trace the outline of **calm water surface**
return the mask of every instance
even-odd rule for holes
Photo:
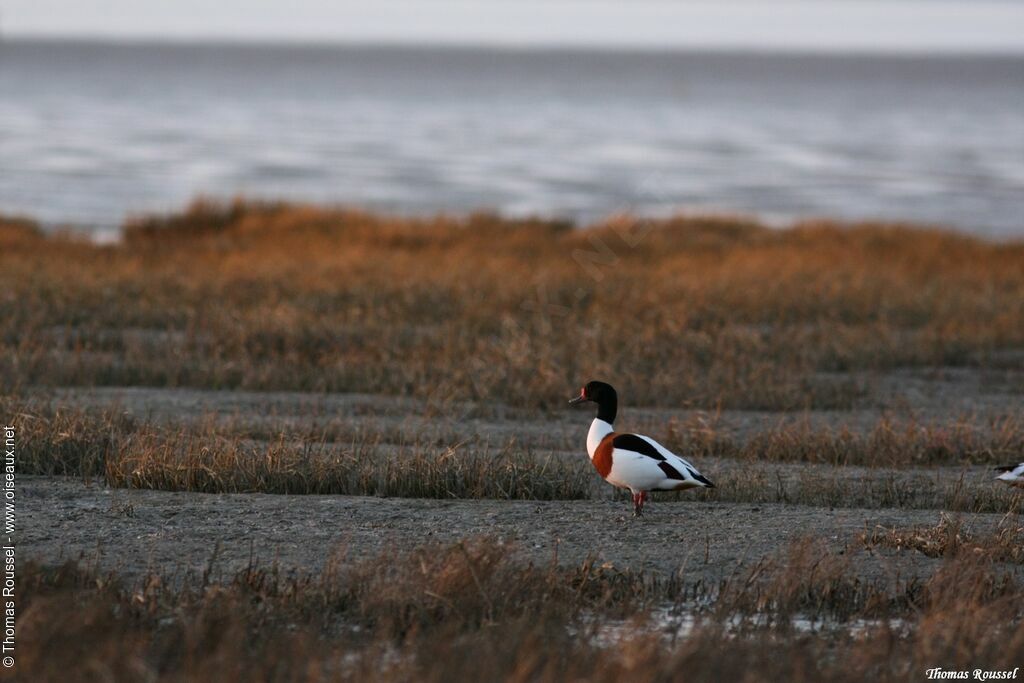
[[[620,210],[659,215],[678,210],[736,210],[779,220],[810,215],[934,222],[990,236],[1024,236],[1024,57],[923,57],[526,51],[425,48],[106,44],[7,41],[0,43],[0,210],[95,230],[110,230],[131,213],[177,208],[197,194],[307,199],[412,213],[490,208],[514,215],[535,213],[591,220]]]

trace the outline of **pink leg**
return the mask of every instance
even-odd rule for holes
[[[642,516],[643,512],[643,505],[647,495],[646,492],[640,492],[636,493],[633,493],[634,517]]]

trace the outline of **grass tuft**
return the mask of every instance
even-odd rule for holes
[[[982,557],[991,561],[1024,564],[1024,526],[1008,515],[990,534],[979,536],[973,534],[960,517],[951,517],[944,514],[937,525],[930,527],[889,528],[879,527],[860,536],[859,540],[865,548],[884,547],[898,550],[909,549],[930,557],[957,557],[962,555]]]

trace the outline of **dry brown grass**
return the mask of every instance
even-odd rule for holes
[[[374,435],[362,435],[348,443],[330,443],[325,440],[294,441],[282,432],[269,441],[251,441],[221,430],[211,422],[194,427],[168,427],[136,422],[113,410],[94,415],[78,410],[50,410],[27,406],[11,410],[19,434],[17,471],[28,474],[68,475],[86,478],[99,477],[114,487],[217,493],[260,492],[284,494],[339,494],[431,498],[570,500],[590,497],[593,487],[589,469],[551,456],[540,457],[514,448],[465,448],[459,444],[444,446],[415,443],[386,449]]]
[[[1024,526],[1016,519],[1018,515],[1009,515],[990,533],[979,536],[973,533],[964,523],[961,517],[951,517],[944,514],[937,525],[930,527],[890,528],[879,527],[861,535],[859,540],[866,548],[883,547],[914,550],[930,557],[954,557],[962,555],[977,556],[993,561],[1024,564]]]
[[[572,568],[528,566],[511,558],[514,549],[484,538],[444,547],[432,546],[352,564],[338,561],[318,576],[298,576],[252,567],[226,583],[179,583],[153,576],[132,587],[69,565],[58,569],[23,568],[17,670],[31,672],[33,681],[64,680],[72,670],[80,680],[234,681],[405,680],[641,681],[686,680],[896,681],[921,679],[926,667],[1012,669],[1024,655],[1024,633],[1017,580],[978,558],[952,558],[929,581],[876,584],[859,579],[842,558],[823,552],[815,540],[799,542],[777,559],[768,559],[720,587],[701,587],[680,577],[662,578],[618,572],[588,563]],[[666,634],[656,615],[668,605],[691,610],[696,620],[686,633]],[[812,632],[794,632],[794,618],[829,618]],[[53,613],[80,615],[77,619],[52,619]]]
[[[302,206],[198,202],[182,214],[141,219],[128,226],[123,246],[96,246],[66,238],[43,238],[21,223],[0,223],[0,279],[6,299],[0,330],[0,372],[13,387],[39,384],[130,385],[272,388],[410,394],[442,404],[453,399],[498,401],[529,408],[559,406],[567,391],[589,377],[602,377],[621,387],[633,405],[710,406],[777,409],[847,407],[863,393],[858,381],[831,373],[911,365],[994,364],[994,352],[1024,347],[1024,245],[989,243],[947,233],[878,225],[848,228],[824,223],[777,231],[739,220],[694,218],[648,223],[622,218],[583,232],[559,222],[502,220],[488,215],[416,220]]]
[[[114,487],[218,493],[334,494],[429,498],[567,500],[604,498],[613,492],[598,476],[583,453],[540,451],[512,440],[495,445],[482,438],[461,440],[450,435],[427,432],[422,437],[392,430],[346,429],[337,420],[326,426],[270,430],[268,426],[219,420],[212,413],[194,422],[164,424],[134,419],[115,409],[92,412],[42,401],[0,400],[0,411],[11,416],[18,435],[18,469],[19,473],[97,478]],[[909,452],[889,444],[893,458],[885,467],[855,471],[827,458],[794,467],[747,450],[679,451],[695,458],[716,482],[716,488],[683,494],[656,494],[657,498],[684,499],[738,503],[783,503],[824,507],[918,509],[1005,513],[1022,510],[1024,494],[992,482],[988,472],[983,480],[949,469],[938,471],[900,469],[915,462],[901,458]],[[772,439],[776,460],[788,460],[808,451],[805,442],[820,443],[799,430],[779,438],[795,450],[790,456]]]
[[[698,416],[683,422],[671,421],[664,431],[664,443],[676,451],[698,459],[704,457],[723,457],[756,462],[805,462],[844,466],[884,467],[890,468],[941,465],[996,464],[1024,457],[1024,419],[1014,413],[1004,415],[964,416],[951,420],[928,422],[883,416],[868,429],[853,429],[844,425],[832,427],[788,418],[743,440],[737,438],[716,424],[715,416]]]

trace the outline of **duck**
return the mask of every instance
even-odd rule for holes
[[[1024,462],[1023,464],[1001,466],[994,469],[1003,473],[995,478],[1011,486],[1024,488]]]
[[[597,415],[591,424],[586,441],[587,452],[594,467],[603,479],[614,486],[629,490],[632,495],[634,517],[642,517],[644,504],[650,491],[675,491],[696,488],[714,488],[714,484],[700,473],[691,463],[673,453],[651,438],[636,434],[615,432],[614,425],[617,414],[618,399],[616,390],[609,384],[601,381],[590,381],[580,389],[580,394],[569,401],[570,405],[592,402],[597,404]]]

